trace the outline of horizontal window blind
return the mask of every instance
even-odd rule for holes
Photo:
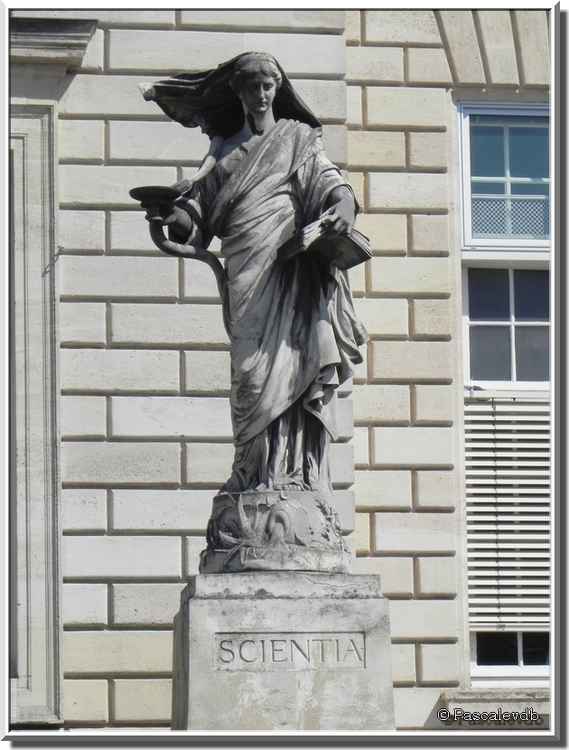
[[[550,410],[548,400],[517,398],[467,398],[465,402],[465,449],[469,618],[471,630],[501,630],[512,631],[547,630],[549,625],[550,599]]]

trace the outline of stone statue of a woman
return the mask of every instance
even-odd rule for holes
[[[215,501],[208,531],[208,550],[202,554],[202,572],[254,569],[346,570],[348,557],[332,505],[328,443],[335,434],[334,415],[335,389],[352,374],[351,365],[363,361],[358,346],[365,342],[365,330],[355,316],[346,272],[322,259],[322,255],[303,252],[283,263],[277,257],[279,248],[305,226],[321,218],[331,242],[354,226],[357,204],[350,186],[323,152],[320,123],[297,95],[283,70],[271,54],[245,53],[209,72],[181,75],[158,83],[145,91],[145,98],[156,101],[166,114],[186,126],[200,126],[211,138],[211,149],[192,184],[179,196],[150,208],[148,218],[168,226],[170,240],[161,244],[167,252],[207,261],[216,273],[222,297],[224,320],[231,344],[231,409],[235,448],[233,471]],[[214,235],[220,238],[224,266],[206,249]]]

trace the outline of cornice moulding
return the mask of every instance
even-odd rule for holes
[[[64,64],[67,70],[73,70],[80,66],[88,44],[97,26],[97,21],[93,21],[62,19],[48,19],[12,18],[10,24],[10,63],[27,63]]]

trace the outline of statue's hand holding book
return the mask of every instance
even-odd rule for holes
[[[369,259],[372,255],[368,238],[353,227],[343,234],[338,233],[331,229],[327,220],[326,220],[334,208],[330,208],[315,221],[307,225],[283,245],[278,252],[279,260],[283,262],[301,253],[307,252],[319,254],[329,263],[343,270],[351,268]]]

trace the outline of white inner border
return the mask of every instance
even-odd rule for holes
[[[166,741],[173,737],[192,738],[193,747],[201,746],[195,741],[200,737],[250,737],[251,733],[246,731],[224,732],[196,731],[191,733],[151,728],[136,729],[105,728],[101,729],[66,729],[65,735],[74,739],[97,739],[161,737]],[[549,0],[509,0],[508,9],[525,8],[551,10],[550,54],[551,68],[551,144],[557,137],[555,115],[557,108],[556,98],[560,93],[558,78],[562,71],[556,71],[555,64],[558,58],[557,37],[560,21],[555,8],[568,11],[568,0],[557,2]],[[551,728],[545,731],[523,730],[508,730],[507,735],[498,730],[477,730],[476,735],[502,739],[514,737],[555,737],[557,684],[551,681]],[[32,0],[7,0],[0,10],[0,33],[4,43],[4,49],[8,50],[7,17],[8,8],[37,8],[42,4]],[[3,412],[7,418],[7,388],[8,376],[7,347],[7,311],[5,302],[0,318],[4,345],[2,374]],[[7,545],[4,545],[4,594],[1,598],[3,654],[7,654]],[[9,731],[4,738],[39,740],[46,737],[52,740],[58,735],[52,730]],[[337,732],[325,731],[301,732],[276,731],[257,733],[270,742],[272,737],[289,736],[337,736]],[[359,9],[360,5],[354,0],[312,0],[312,8],[334,8]],[[413,9],[430,9],[436,6],[424,0],[395,0],[390,4],[390,8]],[[5,247],[8,247],[7,200],[7,169],[4,169],[3,180],[5,200],[0,202]],[[397,730],[397,736],[414,738],[428,737],[441,738],[441,730]],[[552,147],[551,151],[550,190],[551,207],[556,205],[556,166]],[[121,8],[156,8],[156,0],[123,0]],[[7,694],[0,703],[1,727],[7,732]],[[8,466],[5,449],[0,458],[4,488],[7,492]],[[227,8],[227,0],[205,0],[199,8]],[[557,267],[552,258],[551,293],[551,309],[555,310],[555,278]],[[353,736],[388,736],[393,733],[365,731],[341,733]],[[557,421],[555,415],[557,400],[554,388],[552,390],[552,434],[556,435],[555,429]],[[444,8],[466,9],[463,0],[446,0]],[[495,0],[479,0],[475,8],[495,10]],[[72,9],[77,7],[77,0],[59,0],[58,9]],[[266,8],[266,0],[248,0],[247,9]],[[556,641],[552,636],[550,647],[551,664],[556,664]],[[473,737],[472,730],[453,730],[453,737]],[[275,1],[274,9],[297,8],[297,4]],[[7,253],[3,259],[5,300],[7,300]],[[101,0],[96,7],[114,9],[117,4],[109,0]],[[552,247],[556,247],[557,233],[556,223],[552,221],[551,228]],[[551,351],[551,373],[555,373],[557,356],[553,345]],[[3,90],[7,92],[8,71],[6,65],[2,73]],[[6,503],[3,514],[4,539],[8,528]],[[552,345],[555,340],[557,326],[552,319],[551,331]],[[8,446],[8,421],[5,417],[3,435]],[[7,93],[3,97],[5,121],[7,120]],[[553,451],[552,477],[555,477],[556,455]],[[182,0],[177,7],[193,7],[187,0]],[[552,590],[555,591],[555,565],[552,570]],[[552,618],[555,623],[556,611],[554,598],[552,604]],[[378,3],[372,3],[368,8],[382,8]],[[563,457],[569,460],[566,447]],[[554,504],[552,510],[552,525],[554,521]],[[560,279],[559,283],[564,284],[567,279]],[[555,559],[555,549],[551,555]]]

